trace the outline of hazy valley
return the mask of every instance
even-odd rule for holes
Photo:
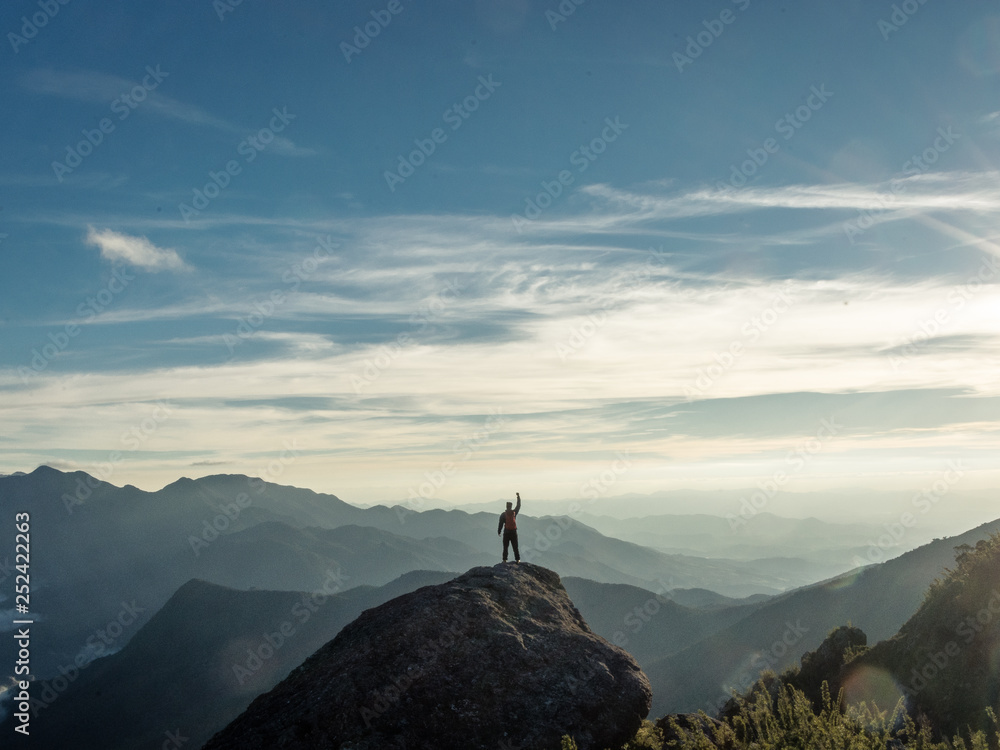
[[[121,748],[148,746],[174,723],[203,743],[364,611],[425,586],[442,584],[469,569],[498,563],[497,512],[350,506],[333,496],[232,475],[178,481],[153,494],[43,467],[30,474],[0,477],[0,512],[31,511],[33,546],[33,666],[38,704],[37,736],[54,746],[72,741],[78,747]],[[891,637],[917,609],[929,585],[952,562],[956,544],[974,544],[1000,528],[1000,521],[914,549],[882,564],[855,569],[851,563],[878,529],[760,515],[745,531],[710,515],[617,519],[588,514],[519,516],[522,560],[558,572],[572,602],[595,633],[631,654],[650,678],[653,716],[721,708],[731,689],[747,690],[765,668],[781,671],[818,646],[831,630],[850,621],[875,641]],[[11,664],[17,654],[9,641],[1,654]],[[752,556],[777,547],[788,556]],[[0,559],[11,560],[14,549],[0,545]],[[692,553],[718,547],[718,557]],[[635,540],[661,540],[654,549]],[[684,544],[685,554],[665,551]]]

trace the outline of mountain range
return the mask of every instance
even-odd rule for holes
[[[130,486],[118,487],[80,472],[66,473],[44,466],[29,474],[0,477],[0,510],[6,517],[21,512],[31,512],[33,610],[37,612],[38,649],[34,657],[39,676],[48,677],[83,655],[103,655],[122,647],[141,625],[186,581],[195,578],[234,588],[315,590],[334,574],[347,586],[382,585],[412,570],[459,571],[498,560],[500,543],[494,534],[498,513],[433,510],[417,513],[403,506],[357,509],[336,497],[238,475],[222,475],[179,480],[153,493]],[[704,588],[729,597],[778,593],[817,579],[819,573],[800,560],[728,560],[667,553],[601,534],[577,519],[564,516],[534,518],[522,515],[522,556],[566,575],[657,590],[665,588]],[[14,560],[13,535],[0,539],[0,562]],[[1,663],[11,663],[12,643],[0,646]],[[95,635],[110,626],[117,636],[95,642]],[[113,625],[125,609],[128,624]]]
[[[162,741],[166,732],[180,732],[200,744],[367,609],[425,586],[439,584],[470,568],[497,563],[496,513],[352,506],[333,496],[232,475],[179,480],[156,492],[112,485],[82,474],[41,467],[32,473],[0,477],[0,513],[30,512],[32,528],[33,669],[42,720],[35,725],[50,746],[131,747]],[[573,517],[521,515],[523,558],[559,572],[568,595],[595,633],[630,652],[649,677],[653,693],[652,715],[718,708],[733,689],[745,689],[763,668],[785,669],[845,622],[862,628],[873,641],[890,638],[918,609],[928,588],[952,562],[956,545],[973,545],[1000,528],[1000,520],[953,538],[936,540],[883,563],[838,573],[823,580],[799,558],[720,559],[673,553],[606,535],[589,524],[627,535],[663,531],[662,541],[686,528],[690,550],[719,533],[726,520],[703,516],[617,520],[577,514]],[[800,547],[823,540],[834,561],[868,527],[838,527],[818,521],[761,517],[747,550],[783,539]],[[0,649],[3,664],[14,663],[9,642]],[[0,560],[13,559],[13,549],[2,540]]]
[[[782,670],[794,664],[803,652],[817,648],[832,629],[848,623],[862,629],[873,643],[890,637],[917,611],[929,587],[954,562],[956,546],[974,544],[1000,529],[1000,521],[994,521],[955,537],[935,541],[886,562],[850,572],[836,578],[792,591],[764,602],[747,617],[674,654],[642,664],[654,688],[653,714],[662,714],[717,709],[733,689],[745,690],[762,669]]]
[[[91,750],[107,750],[162,746],[169,732],[176,732],[198,747],[246,708],[253,698],[269,689],[362,612],[422,586],[442,583],[454,577],[451,573],[414,572],[381,587],[361,586],[330,595],[291,591],[235,590],[194,579],[184,584],[120,651],[85,665],[82,669],[37,684],[32,691],[40,702],[38,718],[33,723],[32,741],[39,747],[75,747]],[[12,726],[0,726],[11,737]]]

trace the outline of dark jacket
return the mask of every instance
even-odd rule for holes
[[[498,529],[498,534],[500,534],[504,527],[506,518],[506,510],[500,514]],[[516,505],[513,510],[515,518],[520,509],[521,505],[521,501],[519,497],[518,497]]]

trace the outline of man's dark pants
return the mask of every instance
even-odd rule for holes
[[[504,529],[503,534],[503,561],[507,563],[508,557],[508,545],[512,545],[513,549],[515,561],[520,561],[518,544],[517,529]]]

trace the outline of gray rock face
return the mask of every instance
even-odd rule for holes
[[[244,713],[211,740],[204,750],[275,748],[327,748],[361,750],[392,748],[451,750],[558,750],[562,734],[572,735],[582,750],[616,747],[633,736],[650,709],[651,691],[647,678],[630,655],[594,634],[570,601],[556,573],[537,565],[513,564],[475,568],[446,584],[426,587],[366,611],[268,693],[257,698]]]

